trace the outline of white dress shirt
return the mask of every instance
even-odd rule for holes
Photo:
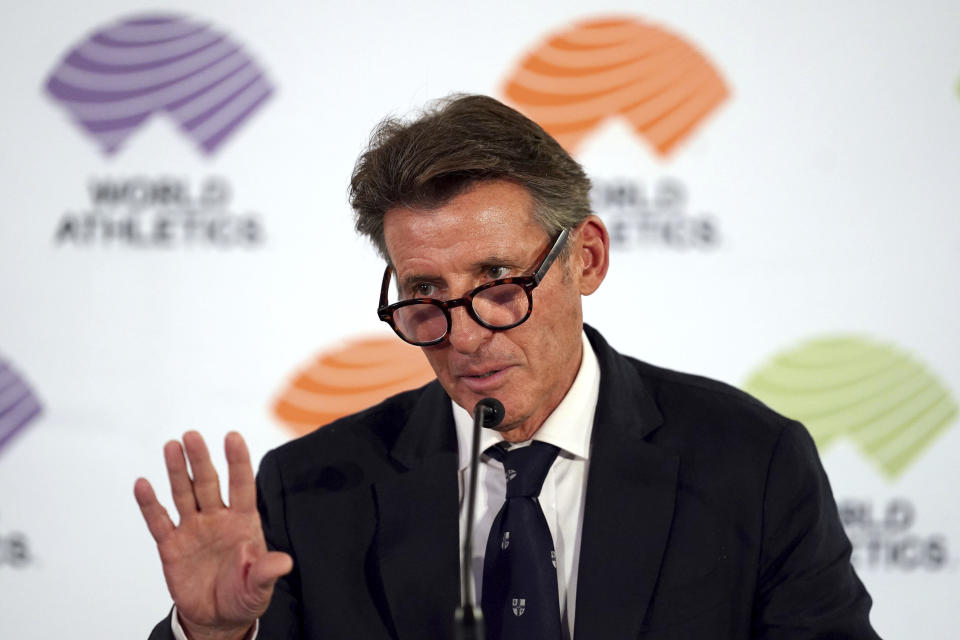
[[[176,607],[174,606],[171,618],[171,625],[173,634],[176,640],[188,640],[186,634],[178,620]],[[244,640],[256,640],[259,629],[259,620],[257,620],[248,635]]]
[[[532,439],[552,444],[561,450],[546,476],[538,498],[554,542],[557,559],[559,602],[564,638],[572,638],[575,618],[575,606],[584,500],[589,462],[590,441],[599,391],[600,374],[598,362],[586,335],[582,334],[583,354],[579,371],[568,393],[535,434]],[[489,531],[506,497],[506,480],[502,463],[481,453],[474,523],[472,563],[476,601],[480,601],[485,550]],[[469,482],[473,421],[470,413],[454,403],[453,409],[458,441],[460,478],[460,533],[461,549],[464,541],[467,515],[465,495]],[[485,429],[481,432],[479,448],[481,452],[504,440],[498,432]],[[527,446],[529,442],[512,446]]]
[[[571,387],[560,403],[535,434],[533,439],[554,445],[560,450],[544,481],[539,498],[554,543],[557,559],[559,602],[564,638],[573,638],[578,565],[591,436],[599,391],[600,375],[599,364],[586,335],[582,333],[582,355],[580,367]],[[474,527],[473,556],[473,572],[478,604],[480,599],[485,549],[489,532],[506,496],[506,481],[502,463],[482,454],[480,460]],[[458,442],[460,502],[460,549],[465,539],[466,510],[465,489],[469,482],[473,421],[468,411],[452,402]],[[482,430],[480,440],[480,452],[504,440],[499,433],[491,430]],[[187,640],[174,608],[171,627],[176,640]],[[259,620],[248,639],[257,640]],[[511,446],[527,446],[530,441]]]

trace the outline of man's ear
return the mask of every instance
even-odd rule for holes
[[[604,279],[609,265],[609,234],[602,220],[597,215],[591,215],[577,226],[576,241],[573,248],[574,267],[579,270],[580,290],[581,295],[590,295],[598,288]]]

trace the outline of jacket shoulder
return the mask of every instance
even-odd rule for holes
[[[753,455],[767,456],[785,429],[804,429],[799,424],[780,415],[752,396],[728,384],[709,378],[660,367],[620,353],[611,347],[594,328],[584,327],[601,364],[601,388],[605,385],[603,377],[608,375],[607,388],[614,393],[606,397],[613,402],[627,394],[637,399],[628,405],[641,412],[645,421],[660,426],[652,430],[653,439],[677,449],[700,448],[707,450],[715,446],[728,451],[730,446],[751,451]]]
[[[739,410],[756,413],[774,420],[786,420],[786,418],[771,409],[757,398],[727,383],[703,376],[678,371],[650,364],[629,356],[622,356],[627,360],[653,393],[663,399],[670,400],[676,397],[682,397],[692,402],[707,404],[716,407],[728,407],[732,410]]]
[[[299,472],[310,473],[320,465],[340,462],[350,459],[360,464],[385,461],[408,420],[414,408],[433,383],[392,396],[375,405],[356,413],[340,418],[309,433],[288,442],[268,452],[264,457],[264,462],[276,464],[284,470],[284,475],[294,476]]]
[[[681,424],[695,429],[699,438],[708,442],[731,438],[733,442],[739,441],[766,449],[773,446],[785,430],[805,429],[796,422],[778,413],[753,396],[729,384],[706,377],[672,370],[652,365],[630,357],[626,357],[643,381],[644,385],[653,396],[667,424]]]

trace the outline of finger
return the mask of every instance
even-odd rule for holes
[[[158,501],[150,483],[145,478],[138,478],[135,483],[134,490],[134,495],[152,537],[159,544],[175,527],[166,510]]]
[[[250,567],[247,577],[248,588],[253,592],[262,595],[268,595],[277,579],[291,571],[293,567],[293,561],[291,556],[285,552],[271,551],[261,556]]]
[[[181,519],[182,520],[196,514],[198,508],[193,490],[193,484],[189,475],[182,447],[178,441],[169,441],[164,447],[164,457],[170,483],[173,500]]]
[[[252,512],[256,510],[256,491],[252,467],[248,450],[242,436],[236,432],[229,432],[225,439],[225,452],[228,465],[229,479],[229,499],[231,508],[246,512]]]
[[[183,441],[193,475],[193,492],[196,497],[196,503],[201,511],[209,511],[225,507],[220,494],[220,488],[218,475],[211,461],[207,447],[201,435],[195,431],[189,431],[183,435]]]

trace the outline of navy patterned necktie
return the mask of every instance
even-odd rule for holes
[[[507,481],[506,499],[492,525],[485,552],[481,603],[488,640],[560,640],[561,628],[555,549],[545,517],[537,499],[546,475],[559,451],[555,446],[535,441],[528,446],[507,451],[498,445],[488,448],[485,453],[503,463]]]

